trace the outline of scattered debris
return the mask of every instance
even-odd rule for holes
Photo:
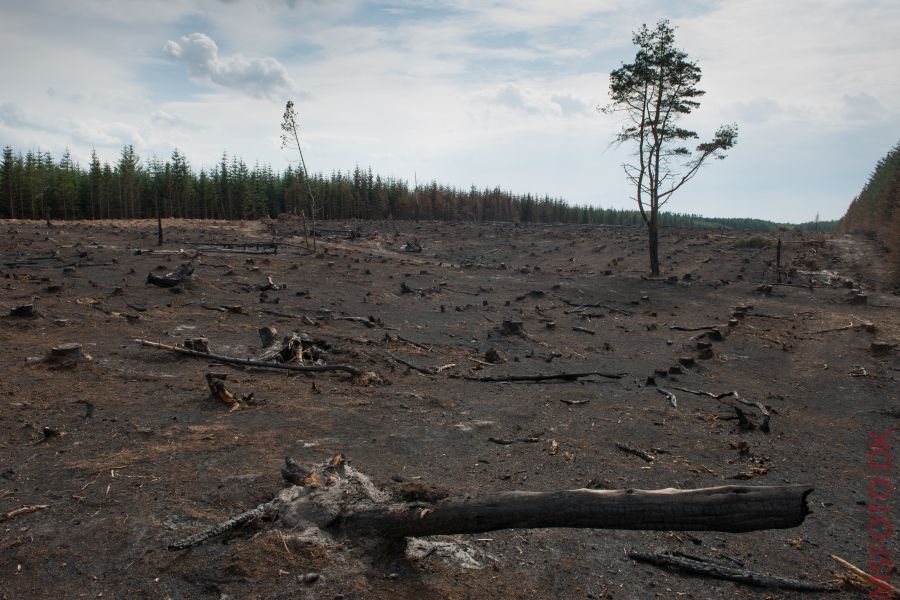
[[[761,431],[768,433],[770,430],[770,421],[771,415],[767,408],[761,403],[744,400],[740,397],[737,391],[732,391],[719,394],[715,394],[705,391],[673,386],[675,389],[696,395],[707,396],[720,401],[729,398],[734,401],[739,403],[759,410],[763,417],[763,422],[759,427]],[[724,402],[732,406],[736,412],[739,420],[745,418],[739,409],[729,402]]]
[[[755,466],[748,470],[736,474],[732,476],[726,478],[731,479],[745,480],[750,479],[758,475],[764,475],[769,471],[768,467],[762,466]]]
[[[416,237],[412,240],[407,242],[401,246],[401,250],[405,252],[414,253],[420,253],[424,250]]]

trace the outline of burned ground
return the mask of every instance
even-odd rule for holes
[[[666,230],[661,239],[664,276],[646,279],[645,238],[641,229],[498,224],[360,223],[346,236],[336,222],[309,254],[298,223],[168,222],[166,245],[155,247],[155,222],[41,224],[4,220],[0,245],[0,386],[0,514],[33,505],[47,506],[0,522],[0,596],[5,598],[76,597],[185,598],[496,598],[801,597],[800,593],[763,590],[675,573],[631,561],[624,549],[680,551],[713,559],[740,561],[747,569],[816,581],[834,580],[842,570],[828,556],[835,553],[864,568],[868,559],[866,448],[869,432],[898,431],[900,300],[886,284],[880,256],[858,239],[789,232],[753,237],[734,231]],[[191,550],[169,553],[165,545],[271,499],[284,485],[279,470],[286,455],[302,464],[322,462],[338,452],[385,487],[423,483],[456,493],[579,488],[692,488],[744,482],[749,485],[812,484],[811,513],[797,529],[737,534],[573,530],[513,530],[447,538],[471,554],[430,549],[407,557],[346,543],[310,545],[256,522]],[[138,345],[136,338],[173,345],[204,336],[212,352],[235,357],[258,356],[262,327],[308,335],[327,360],[378,374],[367,382],[341,372],[306,374],[228,366]],[[743,427],[732,405],[678,388],[721,394],[733,390],[771,413],[770,432],[763,432],[760,411],[745,406]],[[205,374],[227,373],[226,386],[239,398],[254,393],[239,411],[211,400]],[[625,374],[620,380],[602,377],[503,383],[472,378],[565,373]],[[148,274],[176,273],[187,262],[194,272],[171,289],[147,284]],[[274,228],[278,254],[243,254],[221,245],[272,241]],[[48,360],[52,347],[79,342],[88,357]],[[782,286],[776,279],[774,239],[784,238]],[[16,316],[13,309],[31,304],[36,314]],[[645,452],[651,461],[622,450],[617,444]],[[850,589],[829,597],[857,597]]]

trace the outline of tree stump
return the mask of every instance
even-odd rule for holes
[[[10,311],[10,316],[16,317],[20,317],[31,318],[37,316],[37,312],[34,304],[27,304],[12,308]]]
[[[209,342],[207,338],[203,337],[193,338],[185,339],[183,343],[184,347],[194,351],[208,353],[210,352]]]
[[[499,328],[499,332],[503,335],[522,335],[524,332],[523,326],[523,322],[521,321],[504,320],[501,324]]]
[[[269,348],[277,342],[277,330],[273,327],[269,326],[267,327],[263,327],[258,330],[259,337],[260,337],[263,349]]]
[[[91,356],[84,352],[83,345],[79,343],[65,343],[51,348],[47,358],[49,362],[61,367],[73,367],[81,363],[93,360]]]

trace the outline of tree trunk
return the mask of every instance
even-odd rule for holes
[[[652,276],[658,276],[660,272],[658,244],[658,214],[656,210],[652,210],[648,225],[650,263]]]
[[[477,533],[510,528],[542,528],[555,527],[670,531],[674,530],[738,532],[796,527],[802,523],[808,511],[806,498],[813,488],[801,485],[752,487],[728,486],[690,490],[667,489],[659,490],[603,490],[581,489],[551,492],[506,492],[483,496],[449,499],[424,508],[420,505],[379,505],[351,511],[333,525],[348,533],[356,534],[370,532],[382,537],[424,536]]]
[[[157,198],[156,207],[157,216],[158,234],[158,246],[163,246],[163,229],[161,219],[161,211],[160,207],[159,198]]]

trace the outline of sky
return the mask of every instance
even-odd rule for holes
[[[467,188],[472,185],[562,198],[573,204],[634,209],[622,168],[634,148],[611,144],[622,122],[595,110],[608,102],[609,72],[634,58],[633,30],[666,18],[676,27],[676,44],[702,67],[702,106],[681,123],[707,139],[723,124],[738,123],[739,142],[724,161],[714,161],[673,196],[666,209],[715,217],[749,217],[791,222],[839,218],[880,160],[900,139],[900,4],[894,0],[740,0],[391,0],[119,0],[0,0],[0,146],[50,151],[58,157],[67,148],[84,165],[94,147],[102,160],[114,161],[124,145],[131,144],[142,157],[169,157],[176,148],[196,167],[212,167],[224,152],[283,170],[298,158],[280,144],[280,123],[286,100],[295,101],[305,158],[311,171],[352,170],[357,164],[384,176]]]

